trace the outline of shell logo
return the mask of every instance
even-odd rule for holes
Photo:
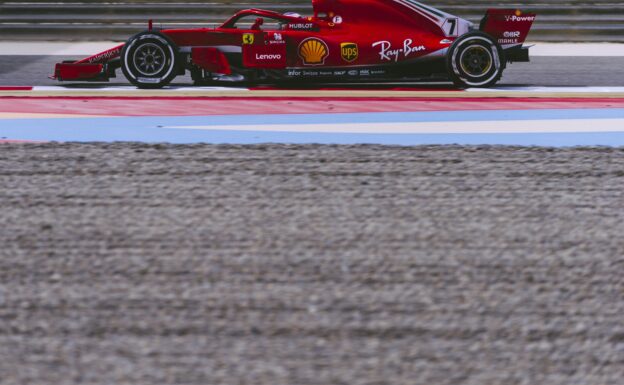
[[[317,38],[308,38],[301,42],[299,46],[299,56],[303,61],[303,65],[323,65],[325,60],[329,55],[329,50],[327,44],[323,41]]]

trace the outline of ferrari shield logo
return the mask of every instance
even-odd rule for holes
[[[254,42],[254,35],[250,33],[244,33],[243,36],[242,40],[244,45],[252,45]]]
[[[351,62],[355,61],[358,57],[359,51],[358,52],[358,47],[356,43],[341,43],[341,55],[343,59],[347,62]]]

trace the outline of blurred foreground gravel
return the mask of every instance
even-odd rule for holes
[[[368,146],[185,146],[122,144],[0,145],[0,384],[218,384],[289,385],[540,384],[622,384],[624,377],[624,150],[430,147],[400,148]]]

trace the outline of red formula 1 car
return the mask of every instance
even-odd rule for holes
[[[451,81],[460,87],[486,87],[494,85],[501,77],[508,62],[529,62],[528,48],[522,46],[536,16],[513,10],[488,10],[478,28],[468,21],[412,0],[312,0],[314,15],[307,18],[296,14],[253,9],[240,11],[217,28],[177,29],[154,29],[150,20],[148,30],[131,37],[126,43],[83,60],[57,64],[53,78],[63,81],[109,81],[119,67],[131,83],[141,88],[160,88],[168,84],[176,77],[189,71],[196,84],[220,82],[272,82],[299,80],[322,82],[361,81]]]

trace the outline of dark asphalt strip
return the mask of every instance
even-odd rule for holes
[[[624,150],[609,148],[565,149],[474,147],[291,146],[185,146],[126,144],[60,144],[0,145],[0,384],[410,384],[588,384],[621,384],[624,377],[624,198]]]
[[[510,64],[506,71],[502,80],[498,85],[503,86],[624,86],[624,57],[533,57],[530,63],[518,63]],[[54,56],[0,56],[0,86],[33,86],[56,85],[63,84],[47,78],[53,73],[55,64],[64,60],[77,58]],[[128,85],[122,73],[118,70],[118,77],[111,80],[110,84],[119,85]],[[175,79],[180,85],[191,84],[190,76]],[[94,83],[81,83],[88,85]]]

